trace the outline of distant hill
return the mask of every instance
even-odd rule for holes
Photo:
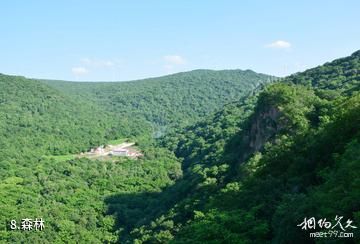
[[[219,109],[226,104],[237,100],[250,93],[253,89],[276,79],[275,77],[257,73],[249,70],[244,71],[240,70],[225,70],[221,71],[203,70],[193,70],[195,71],[186,72],[155,78],[126,82],[74,82],[52,81],[42,81],[47,84],[69,95],[75,95],[90,100],[99,105],[104,110],[117,113],[118,115],[124,116],[144,118],[153,124],[158,135],[168,128],[178,127],[181,125],[188,125],[209,114]]]
[[[112,139],[119,137],[128,137],[137,133],[135,127],[130,125],[126,118],[117,118],[104,111],[91,102],[73,98],[49,86],[38,81],[17,76],[0,75],[0,147],[0,159],[5,157],[6,155],[11,158],[20,157],[30,157],[30,155],[38,155],[47,154],[58,155],[83,151]],[[137,128],[147,127],[139,124]],[[146,129],[140,129],[142,134]]]

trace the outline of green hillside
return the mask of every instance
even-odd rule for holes
[[[140,213],[130,218],[139,220],[124,239],[148,243],[166,242],[179,243],[265,243],[269,242],[282,243],[312,243],[308,232],[297,226],[307,217],[324,218],[334,223],[336,215],[343,216],[345,223],[348,218],[359,224],[360,205],[359,158],[360,146],[360,93],[359,52],[355,52],[352,56],[334,61],[302,73],[296,74],[268,87],[256,96],[250,96],[240,102],[227,105],[223,110],[192,126],[176,134],[167,135],[160,143],[174,151],[177,157],[182,158],[183,176],[175,185],[164,190],[157,203],[144,208],[137,209]],[[347,243],[355,243],[359,241],[359,230],[350,228],[347,232],[353,232],[355,237]],[[143,221],[143,215],[150,216],[150,220]],[[342,243],[342,239],[333,238],[332,241]],[[310,82],[299,84],[298,80],[306,80]],[[108,201],[109,206],[113,206],[113,201]],[[156,215],[150,210],[157,209]],[[161,203],[163,207],[156,207]],[[326,85],[325,79],[330,85]]]
[[[60,155],[70,153],[76,153],[88,150],[90,147],[102,144],[109,140],[121,137],[128,137],[148,133],[145,126],[150,127],[145,122],[134,127],[134,123],[129,123],[126,117],[119,117],[102,110],[90,101],[75,99],[37,81],[17,76],[0,75],[0,120],[1,154],[0,158],[16,158],[19,156],[32,156],[45,154],[52,155]]]
[[[162,149],[154,149],[150,147],[151,124],[143,120],[131,119],[104,111],[91,101],[75,98],[61,92],[38,81],[16,76],[0,75],[0,226],[0,243],[62,243],[70,241],[77,242],[96,243],[116,240],[118,236],[113,228],[115,221],[114,217],[106,215],[105,197],[115,193],[158,192],[161,188],[171,184],[182,175],[180,164],[170,151]],[[75,157],[71,155],[86,151],[93,147],[110,142],[120,138],[128,138],[139,143],[144,151],[144,157],[138,160],[123,158],[114,159],[108,162]],[[45,221],[45,230],[41,232],[11,230],[10,224],[13,219],[20,229],[21,221],[26,218],[34,219],[41,218]]]
[[[81,83],[27,79],[22,77],[0,75],[0,241],[6,243],[327,243],[358,243],[360,239],[359,227],[360,219],[360,92],[360,50],[351,55],[279,80],[249,71],[216,71],[200,70],[138,81],[107,83]],[[66,156],[121,138],[129,138],[136,142],[144,155],[137,159],[120,157],[108,162]],[[354,233],[354,238],[310,239],[308,230],[303,230],[298,225],[306,218],[325,219],[335,225],[335,216],[343,216],[342,222],[345,228],[348,218],[357,229],[347,226],[346,231]],[[15,219],[19,225],[23,218],[44,218],[45,231],[29,231],[11,230],[10,222]],[[61,155],[56,160],[49,155]]]
[[[156,78],[127,82],[77,82],[45,81],[48,85],[52,86],[68,94],[76,95],[96,103],[104,110],[116,113],[123,116],[128,116],[134,118],[144,118],[152,123],[156,130],[156,136],[160,135],[167,129],[190,124],[207,115],[219,109],[226,104],[237,100],[248,94],[252,89],[276,79],[275,77],[256,73],[252,71],[230,70],[219,71],[205,70],[194,70],[196,71],[187,72]]]
[[[153,110],[160,113],[156,106],[161,106],[162,99],[150,104],[141,102],[143,107],[139,110],[132,108],[137,113],[134,117],[133,112],[119,112],[114,109],[122,107],[117,99],[132,97],[127,93],[116,92],[117,96],[108,96],[116,87],[126,83],[110,84],[115,86],[103,92],[100,88],[105,84],[59,83],[74,86],[80,85],[80,91],[85,87],[90,91],[78,95],[58,87],[50,86],[42,81],[16,76],[0,75],[0,82],[0,118],[0,145],[1,188],[0,223],[0,239],[9,242],[65,242],[69,240],[93,242],[101,242],[115,240],[119,237],[115,227],[117,222],[115,216],[107,216],[107,207],[104,199],[120,192],[131,195],[143,192],[160,192],[162,188],[173,184],[182,174],[179,160],[168,150],[150,146],[153,142],[151,138],[152,130],[146,112]],[[128,138],[138,143],[145,156],[135,161],[130,159],[115,159],[110,162],[75,158],[74,155],[96,146],[112,142],[120,138]],[[13,231],[9,231],[10,220],[16,220],[19,225],[22,218],[45,218],[47,231],[38,235]],[[168,85],[170,90],[166,94],[170,102],[177,104],[170,96],[179,87],[173,87],[176,79],[158,78],[162,81],[148,81],[132,82],[130,87],[139,85],[140,93],[152,98],[159,85]],[[92,84],[108,99],[114,99],[113,106],[103,106],[99,99],[91,99]],[[190,104],[185,110],[189,117],[197,119],[200,115],[196,109],[190,111]],[[258,75],[251,72],[251,76],[265,78],[256,82],[266,82],[265,75]],[[199,109],[210,111],[214,109],[203,103]],[[225,103],[228,98],[224,96],[215,100]],[[199,102],[201,98],[200,90],[194,90],[197,94],[196,98]],[[249,90],[258,83],[243,86]],[[131,107],[137,100],[133,98],[127,106]],[[180,118],[183,114],[177,112],[173,114]],[[199,75],[194,75],[199,79],[200,84],[203,78]],[[200,88],[206,93],[206,86]],[[214,92],[213,97],[222,92]],[[204,82],[210,78],[208,74]]]

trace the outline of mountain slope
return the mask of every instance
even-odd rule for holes
[[[119,115],[140,118],[144,118],[152,123],[156,128],[157,136],[161,135],[163,131],[170,127],[172,128],[190,124],[202,117],[219,109],[225,104],[239,99],[248,94],[253,89],[276,78],[274,77],[256,73],[252,71],[230,70],[219,71],[203,70],[196,70],[194,71],[181,73],[155,78],[129,82],[114,82],[108,83],[94,82],[79,82],[43,81],[50,85],[66,93],[80,96],[93,101],[101,106],[104,110],[115,112]]]
[[[172,184],[181,174],[180,164],[174,155],[167,150],[147,148],[144,152],[145,156],[137,160],[126,158],[116,158],[106,161],[73,157],[67,159],[67,154],[73,154],[88,150],[92,147],[104,144],[113,139],[128,138],[138,141],[144,139],[148,141],[151,127],[148,122],[119,116],[104,111],[92,102],[72,97],[38,81],[16,76],[0,75],[0,218],[0,243],[92,243],[113,242],[117,241],[117,232],[114,231],[115,221],[114,217],[105,215],[106,209],[104,198],[116,193],[159,192],[161,188]],[[41,231],[26,231],[20,230],[22,219],[29,218],[33,220],[42,218],[45,222],[45,229]],[[10,229],[14,220],[18,228]]]
[[[356,227],[360,221],[360,190],[359,174],[360,132],[359,51],[352,55],[266,85],[266,78],[259,84],[253,73],[248,71],[197,71],[141,81],[124,83],[75,83],[31,80],[12,76],[0,75],[0,145],[0,241],[14,243],[65,243],[69,242],[108,243],[311,243],[324,240],[309,238],[309,233],[298,226],[306,217],[325,218],[333,223],[336,215],[343,216],[344,226],[349,218]],[[144,156],[137,160],[117,158],[112,161],[100,161],[83,158],[55,160],[41,155],[73,153],[117,137],[131,137],[136,141],[145,135],[147,143],[142,147]],[[42,217],[46,222],[46,231],[38,232],[9,230],[9,220]],[[151,132],[147,125],[149,121],[158,129],[168,128],[167,134],[156,142],[147,137]],[[354,239],[327,239],[323,241],[358,243],[360,234],[359,229],[350,228],[346,231],[354,233]],[[184,128],[180,127],[195,121],[199,121]],[[191,107],[192,102],[199,107]]]
[[[252,96],[236,104],[227,105],[224,109],[178,134],[172,134],[163,140],[162,144],[175,151],[177,156],[183,159],[184,176],[174,187],[164,190],[161,201],[166,207],[151,215],[154,219],[144,224],[141,220],[130,233],[129,240],[148,242],[201,243],[256,243],[274,242],[279,243],[313,243],[308,231],[301,230],[298,226],[306,217],[325,218],[335,224],[336,215],[343,216],[345,223],[347,219],[353,220],[356,227],[360,221],[360,183],[358,179],[359,171],[360,112],[359,51],[350,56],[289,77],[269,86],[256,97]],[[359,239],[359,230],[350,228],[346,231],[354,233],[355,239],[348,239],[349,243],[356,243]],[[336,242],[342,239],[331,239]]]
[[[286,80],[295,84],[308,85],[313,87],[318,90],[325,90],[334,94],[332,95],[343,94],[350,94],[356,91],[359,91],[360,54],[360,50],[355,52],[350,56],[338,59],[331,62],[326,63],[318,67],[313,68],[299,74],[295,74],[288,77],[287,76]]]
[[[1,158],[7,156],[11,158],[15,158],[15,156],[38,155],[48,154],[57,155],[72,153],[76,153],[87,150],[92,146],[102,144],[108,140],[143,133],[143,128],[136,131],[135,127],[130,125],[126,119],[117,119],[108,113],[104,112],[91,102],[76,100],[46,85],[37,81],[16,76],[12,76],[0,75],[0,135],[2,139],[0,142]]]

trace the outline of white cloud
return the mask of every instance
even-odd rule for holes
[[[76,76],[82,76],[86,75],[92,71],[96,72],[95,71],[107,69],[113,69],[117,68],[121,66],[122,61],[118,59],[106,59],[86,58],[82,58],[79,63],[78,66],[74,67],[71,69],[72,73]]]
[[[84,58],[82,59],[81,60],[82,64],[89,67],[96,68],[108,68],[113,67],[117,65],[119,65],[120,61],[118,60],[108,60],[96,59]]]
[[[178,55],[167,55],[163,57],[163,58],[166,63],[166,65],[171,65],[169,66],[176,65],[182,65],[186,64],[186,60],[182,57]]]
[[[74,75],[79,76],[85,75],[89,73],[89,70],[84,67],[73,67],[71,70]]]
[[[283,40],[278,40],[276,41],[275,41],[271,43],[266,45],[267,48],[285,49],[289,48],[291,47],[291,43],[288,42]]]

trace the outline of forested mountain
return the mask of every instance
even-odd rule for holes
[[[104,111],[90,101],[75,99],[60,92],[40,82],[22,77],[14,76],[0,75],[0,135],[1,139],[0,143],[1,156],[7,155],[12,158],[22,155],[32,155],[41,154],[58,155],[72,153],[76,153],[87,150],[92,146],[100,145],[109,140],[121,137],[129,137],[149,133],[151,127],[144,121],[138,121],[139,125],[135,126],[133,120],[130,124],[127,117],[114,115]]]
[[[182,158],[183,178],[174,185],[163,190],[156,203],[145,208],[142,204],[137,208],[138,214],[129,216],[132,220],[138,219],[137,224],[133,224],[132,231],[125,232],[124,242],[128,241],[156,243],[161,242],[184,243],[299,243],[314,243],[314,239],[309,238],[309,232],[303,230],[298,225],[306,218],[326,219],[334,223],[336,216],[343,216],[345,223],[348,218],[358,224],[360,220],[360,184],[359,180],[360,124],[360,51],[350,56],[289,77],[267,87],[259,94],[244,99],[240,102],[227,105],[224,109],[202,121],[179,132],[169,135],[162,139],[161,144],[174,151],[177,157]],[[354,239],[346,239],[347,243],[355,243],[359,241],[359,230],[350,228],[349,232],[354,232]],[[114,202],[109,200],[110,207],[116,213],[122,210],[113,206]],[[344,239],[329,238],[336,243],[343,243]],[[156,208],[156,213],[149,210]],[[145,220],[144,215],[150,218]],[[163,208],[158,207],[162,203]]]
[[[126,209],[126,204],[135,201],[131,196],[145,192],[150,196],[173,184],[182,174],[179,160],[169,150],[150,146],[153,142],[151,124],[146,119],[150,120],[146,111],[164,112],[156,108],[162,105],[163,97],[156,100],[156,92],[163,86],[169,85],[169,90],[164,90],[173,110],[177,103],[172,97],[180,87],[174,86],[179,80],[173,77],[154,79],[124,84],[130,88],[123,95],[120,87],[115,95],[111,95],[111,91],[123,84],[110,83],[115,86],[107,88],[108,84],[81,84],[80,91],[84,88],[84,94],[77,94],[42,81],[16,76],[0,75],[0,136],[0,166],[1,170],[0,197],[0,240],[7,242],[58,243],[71,241],[78,242],[96,243],[108,241],[112,242],[118,239],[117,220],[107,209],[106,199],[120,193],[127,195],[119,206],[124,206],[127,215],[133,213],[132,208]],[[77,154],[119,138],[127,138],[138,143],[145,155],[138,160],[118,159],[107,162],[73,157]],[[10,230],[10,220],[16,220],[19,226],[23,218],[43,218],[46,222],[46,232],[35,233]],[[193,110],[188,103],[182,114],[177,111],[173,115],[180,117],[198,118],[202,115],[197,111],[212,111],[210,104],[203,104]],[[268,81],[268,76],[249,72],[252,79],[247,85],[245,79],[241,80],[246,88],[239,96],[249,93],[253,87]],[[199,103],[203,94],[208,88],[203,86],[197,91],[192,80],[183,78],[181,89],[189,89]],[[136,96],[132,97],[128,92],[136,92],[157,102],[148,104],[141,100],[137,111]],[[218,97],[223,91],[212,92],[209,86],[209,96],[221,104],[227,102],[227,96]],[[100,98],[92,99],[93,85],[98,89],[104,86],[107,90],[99,97],[107,98],[102,103]],[[231,74],[224,81],[215,75],[214,79],[219,82],[236,82],[238,78],[247,75],[240,72],[233,80]],[[194,75],[197,83],[208,82],[211,76]],[[123,106],[117,101],[126,101],[131,98],[127,109],[116,111]],[[225,85],[225,92],[231,93],[231,85]],[[77,87],[78,83],[71,83],[71,87]],[[127,228],[131,227],[131,222],[126,222]],[[183,99],[186,94],[182,91]]]
[[[335,243],[358,243],[360,216],[360,92],[360,50],[352,55],[267,84],[271,78],[248,71],[212,71],[202,70],[140,81],[121,83],[77,83],[58,81],[31,80],[19,77],[1,75],[0,106],[0,142],[2,150],[0,154],[0,241],[12,243],[256,243],[320,243],[327,241]],[[136,160],[121,158],[111,161],[100,161],[81,158],[55,160],[47,155],[79,152],[93,145],[122,137],[130,137],[140,143],[144,156]],[[309,238],[309,232],[298,226],[305,218],[326,219],[334,224],[334,216],[343,216],[343,225],[349,218],[357,229],[350,227],[346,232],[353,232],[355,237],[344,239],[334,238],[320,239]],[[41,232],[9,230],[10,219],[45,218],[46,230]],[[160,138],[152,139],[148,121],[158,128],[171,128]]]
[[[156,192],[171,184],[182,175],[180,164],[170,151],[162,149],[153,150],[150,146],[151,126],[148,122],[107,112],[90,101],[74,98],[38,81],[16,76],[0,75],[0,218],[0,243],[62,243],[67,242],[98,243],[117,240],[118,235],[113,228],[115,221],[114,217],[106,215],[105,197],[117,193]],[[102,161],[72,157],[69,161],[67,155],[71,156],[118,138],[126,138],[139,142],[146,152],[143,158],[137,160],[125,159]],[[31,219],[42,218],[45,222],[45,230],[41,232],[14,230],[10,228],[11,220],[15,221],[20,229],[22,219]]]
[[[68,94],[77,95],[100,105],[101,109],[134,118],[144,118],[152,123],[156,130],[156,136],[162,135],[160,134],[169,127],[179,127],[179,125],[188,125],[200,118],[219,109],[226,104],[237,100],[248,94],[253,89],[276,79],[276,77],[256,73],[250,70],[226,70],[222,71],[202,70],[195,70],[195,71],[180,73],[156,78],[127,82],[73,82],[51,81],[42,81]]]

